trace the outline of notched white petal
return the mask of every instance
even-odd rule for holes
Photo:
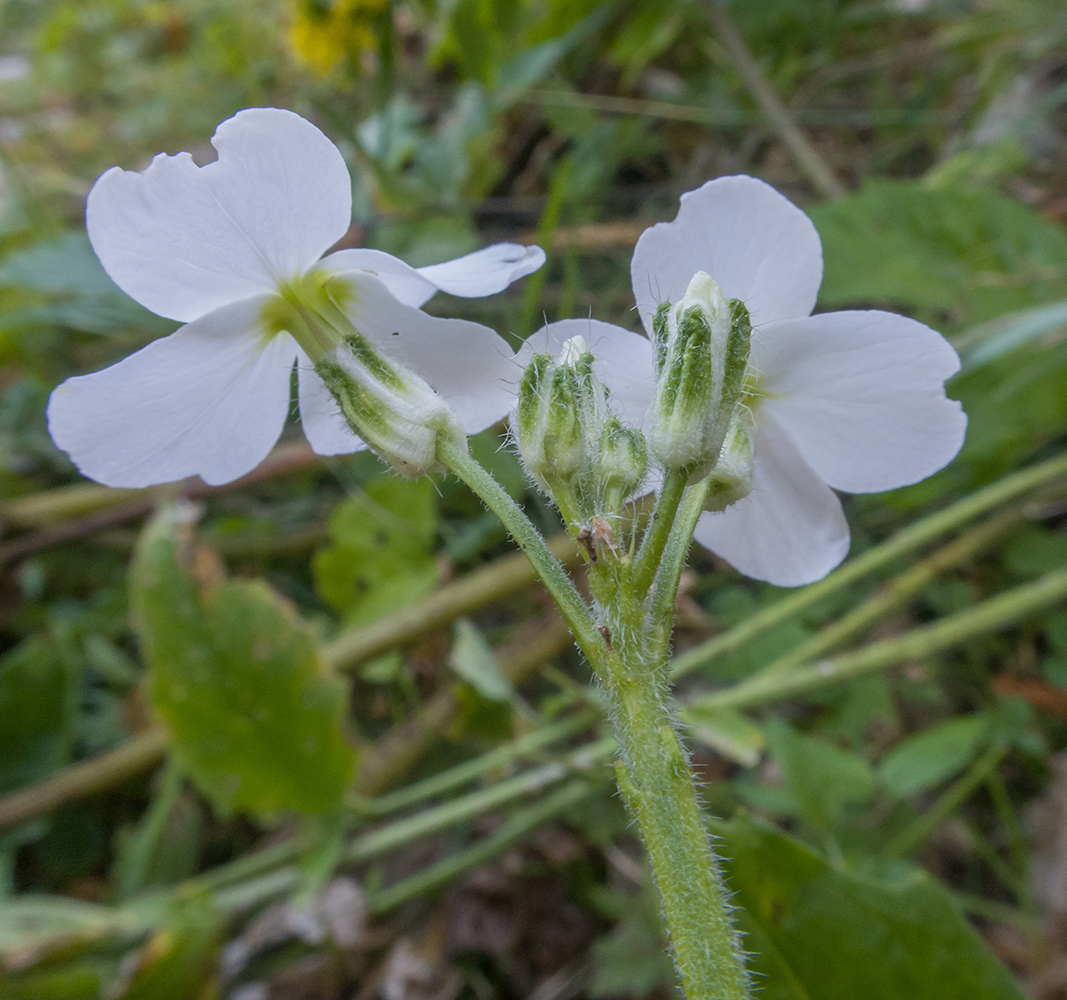
[[[188,153],[158,155],[142,173],[112,168],[97,181],[88,198],[86,220],[91,243],[107,272],[124,291],[157,314],[181,321],[191,321],[221,306],[272,289],[306,269],[347,232],[351,211],[351,184],[346,165],[336,147],[319,129],[294,113],[276,108],[246,109],[219,125],[212,142],[218,152],[217,160],[199,168]]]
[[[221,308],[100,372],[68,379],[52,392],[48,408],[48,427],[53,439],[87,477],[113,487],[143,487],[199,475],[208,485],[229,482],[251,471],[264,459],[280,435],[288,411],[290,375],[297,347],[286,334],[267,340],[258,325],[265,298],[256,298]]]

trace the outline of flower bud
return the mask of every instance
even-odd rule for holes
[[[628,497],[636,491],[644,478],[647,467],[647,449],[644,437],[640,431],[623,425],[615,416],[606,419],[599,443],[599,452],[594,470],[594,491],[604,510],[611,512],[617,511]]]
[[[466,433],[451,406],[422,378],[408,369],[379,355],[361,334],[349,334],[336,348],[324,354],[315,364],[315,369],[337,401],[348,424],[380,458],[405,477],[414,478],[441,469],[437,459],[438,436],[442,433],[458,446],[466,448]]]
[[[652,326],[657,374],[657,381],[650,422],[649,447],[654,457],[666,468],[693,468],[697,474],[706,474],[718,458],[742,390],[749,352],[751,329],[748,310],[739,299],[726,299],[717,283],[703,271],[695,273],[682,300],[672,306],[664,303],[657,312]]]
[[[754,431],[747,410],[739,410],[732,419],[717,462],[708,479],[708,489],[705,500],[705,510],[719,512],[750,494],[752,484],[753,462],[753,441]]]
[[[516,422],[518,445],[525,466],[540,487],[550,494],[561,485],[573,486],[573,481],[590,463],[595,453],[606,414],[606,391],[592,372],[593,358],[582,337],[575,337],[565,343],[558,359],[546,354],[534,355],[524,372],[519,386]]]

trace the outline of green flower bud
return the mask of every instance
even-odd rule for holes
[[[653,320],[653,337],[657,371],[656,389],[651,410],[649,445],[652,455],[666,468],[692,468],[698,474],[705,474],[716,463],[741,394],[749,355],[751,326],[748,311],[739,299],[726,299],[717,283],[705,272],[696,272],[682,300],[673,306],[662,305]]]
[[[751,491],[753,467],[753,442],[754,430],[747,410],[739,410],[732,419],[717,463],[709,477],[709,485],[704,508],[709,511],[719,512],[748,495]]]
[[[348,424],[380,458],[405,477],[414,478],[441,469],[437,459],[438,436],[443,434],[458,446],[466,448],[466,435],[457,415],[446,401],[417,374],[380,356],[363,336],[357,333],[346,337],[336,348],[322,355],[315,365],[315,369],[337,401]]]
[[[525,466],[538,485],[551,495],[561,484],[572,488],[574,479],[588,467],[594,456],[606,414],[606,391],[592,372],[593,358],[582,337],[576,337],[566,342],[558,359],[546,354],[535,355],[525,370],[520,382],[516,415],[516,429],[519,448]]]
[[[626,498],[635,492],[644,478],[647,467],[647,449],[644,437],[640,431],[624,425],[614,416],[608,418],[604,424],[599,444],[599,451],[593,472],[595,481],[593,488],[603,510],[613,512],[619,510]]]

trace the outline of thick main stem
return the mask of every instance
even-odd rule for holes
[[[741,1000],[750,996],[749,981],[717,857],[711,847],[694,786],[687,756],[674,729],[668,693],[664,684],[665,664],[645,663],[639,638],[619,627],[620,641],[613,656],[604,657],[597,667],[597,677],[607,694],[620,751],[616,766],[620,790],[638,823],[659,891],[676,965],[687,1000]]]

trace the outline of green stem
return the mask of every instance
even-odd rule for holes
[[[541,535],[519,507],[499,484],[469,453],[441,435],[438,440],[438,460],[450,471],[465,483],[497,516],[525,554],[553,598],[579,646],[591,662],[604,655],[606,648],[588,607],[564,568],[549,548]]]
[[[929,837],[931,833],[976,791],[997,768],[1005,755],[1007,749],[1001,745],[993,745],[927,810],[897,836],[886,850],[892,857],[906,854],[918,847]]]
[[[490,772],[512,764],[518,760],[536,753],[553,744],[584,731],[597,722],[600,714],[587,710],[554,723],[540,727],[498,748],[452,768],[416,782],[392,793],[372,798],[360,797],[350,805],[357,811],[366,816],[383,816],[439,796],[471,782]]]
[[[700,700],[704,708],[746,708],[814,690],[879,671],[905,661],[927,657],[961,642],[1002,628],[1025,616],[1057,603],[1067,597],[1067,569],[1048,574],[1027,585],[1019,586],[957,614],[909,632],[903,636],[874,643],[856,652],[821,661],[810,666],[770,676],[757,676]]]
[[[884,589],[831,625],[821,629],[809,639],[756,673],[755,677],[778,675],[810,662],[835,646],[839,646],[872,624],[883,621],[893,611],[927,588],[942,572],[957,565],[981,549],[991,544],[1020,523],[1022,515],[1018,508],[1012,508],[983,522],[890,581]]]
[[[0,799],[0,831],[14,827],[60,807],[91,796],[103,789],[111,787],[154,767],[165,757],[167,749],[167,734],[160,728],[149,730],[131,739],[114,750],[95,758],[71,766],[51,777]]]
[[[607,695],[621,754],[616,767],[621,791],[637,819],[660,893],[676,964],[688,1000],[746,1000],[750,997],[748,977],[718,863],[711,849],[686,754],[676,735],[666,680],[666,647],[659,659],[650,658],[644,601],[615,599],[600,602],[610,640],[601,635],[584,601],[537,531],[495,480],[465,452],[445,440],[439,441],[438,459],[465,483],[495,512],[524,551],[552,594]],[[670,552],[661,601],[671,597],[662,627],[669,633],[673,610],[673,595],[685,556],[703,497],[696,490],[677,529],[671,530],[675,517],[663,518],[661,552]],[[595,583],[608,591],[620,577],[603,569]],[[676,482],[669,492],[684,492],[684,482]],[[666,500],[677,510],[678,500]]]
[[[367,905],[372,913],[380,914],[414,898],[432,891],[450,882],[464,872],[484,865],[554,817],[571,809],[591,795],[594,789],[586,781],[576,780],[565,785],[539,802],[513,814],[494,832],[467,849],[443,859],[425,870],[370,894]]]
[[[690,477],[689,469],[672,469],[667,472],[635,561],[632,577],[632,590],[639,601],[647,593],[655,577],[679,507]]]
[[[970,520],[1067,472],[1067,451],[1053,458],[1005,477],[937,513],[926,517],[849,562],[822,580],[797,591],[747,619],[736,626],[678,657],[672,664],[672,674],[676,678],[706,665],[767,630],[897,558],[954,529]]]
[[[646,626],[653,641],[652,654],[656,662],[663,662],[665,671],[669,657],[669,644],[673,626],[679,584],[697,522],[703,511],[709,483],[705,479],[689,488],[677,510],[669,537],[663,551],[648,612]]]
[[[637,820],[660,894],[677,969],[687,1000],[743,1000],[750,996],[749,982],[718,861],[711,848],[686,755],[675,730],[666,687],[664,665],[647,662],[635,644],[620,644],[622,655],[604,658],[597,677],[606,691],[620,747],[616,768],[621,793]],[[620,627],[619,635],[635,634]]]

